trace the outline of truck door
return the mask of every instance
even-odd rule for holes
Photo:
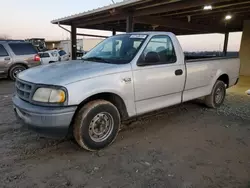
[[[151,38],[138,61],[136,66],[133,71],[134,79],[135,95],[135,99],[137,114],[141,114],[147,112],[166,107],[176,104],[181,103],[182,99],[182,93],[184,88],[185,78],[185,71],[184,58],[178,58],[176,51],[170,37],[166,35],[156,35]]]
[[[10,55],[8,53],[5,48],[1,43],[0,45],[0,74],[3,73],[7,73],[8,67],[9,62],[10,64],[11,59]]]

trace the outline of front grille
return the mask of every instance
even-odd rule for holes
[[[16,79],[16,92],[19,97],[24,100],[28,101],[30,100],[32,96],[31,97],[33,89],[33,84],[25,82],[21,80]]]

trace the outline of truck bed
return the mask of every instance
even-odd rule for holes
[[[235,85],[239,76],[240,62],[239,58],[231,57],[216,57],[214,58],[194,59],[190,60],[186,60],[186,68],[187,72],[186,77],[186,83],[183,95],[183,101],[187,101],[190,100],[204,96],[209,95],[212,89],[215,82],[220,76],[224,75],[228,78],[228,82],[227,87],[229,87]]]
[[[237,58],[236,59],[240,57],[238,56],[185,56],[185,59],[187,63],[189,62],[204,61],[216,60],[227,59],[233,59]]]

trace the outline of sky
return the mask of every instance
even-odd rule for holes
[[[60,28],[56,25],[51,24],[51,20],[83,12],[107,5],[111,4],[112,0],[44,0],[42,1],[38,0],[1,0],[0,23],[0,36],[5,35],[13,39],[23,39],[36,37],[39,38],[44,38],[47,40],[57,40],[66,39],[70,36],[68,33]],[[180,43],[185,51],[193,51],[216,50],[223,50],[223,45],[224,35],[220,34],[214,34],[210,35],[203,35],[183,36],[179,37]],[[239,50],[240,46],[241,36],[242,34],[239,32],[230,34],[228,50],[232,51]],[[82,29],[77,32],[102,35],[111,35],[111,32],[87,30],[82,30]],[[120,2],[122,0],[113,0],[116,2]]]

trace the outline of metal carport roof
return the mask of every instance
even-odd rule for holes
[[[118,31],[122,32],[141,31],[169,31],[174,33],[177,35],[200,34],[209,33],[225,33],[224,50],[223,50],[226,55],[229,35],[229,32],[242,31],[243,29],[243,24],[244,20],[250,19],[250,0],[129,0],[114,4],[78,14],[58,19],[52,21],[53,24],[66,25],[71,26],[72,54],[72,58],[76,59],[76,34],[77,28],[104,30],[113,31],[113,35]],[[211,5],[211,10],[204,10],[204,6]],[[231,19],[224,19],[229,15]]]
[[[128,16],[132,16],[134,27],[134,31],[146,31],[150,30],[167,31],[171,31],[177,34],[220,33],[236,31],[242,31],[243,20],[250,19],[250,0],[129,0],[81,13],[51,21],[53,24],[74,25],[78,28],[106,30],[126,31],[127,24],[126,26]],[[212,5],[213,10],[203,10],[203,5]],[[224,16],[228,14],[232,15],[232,19],[227,22]]]

